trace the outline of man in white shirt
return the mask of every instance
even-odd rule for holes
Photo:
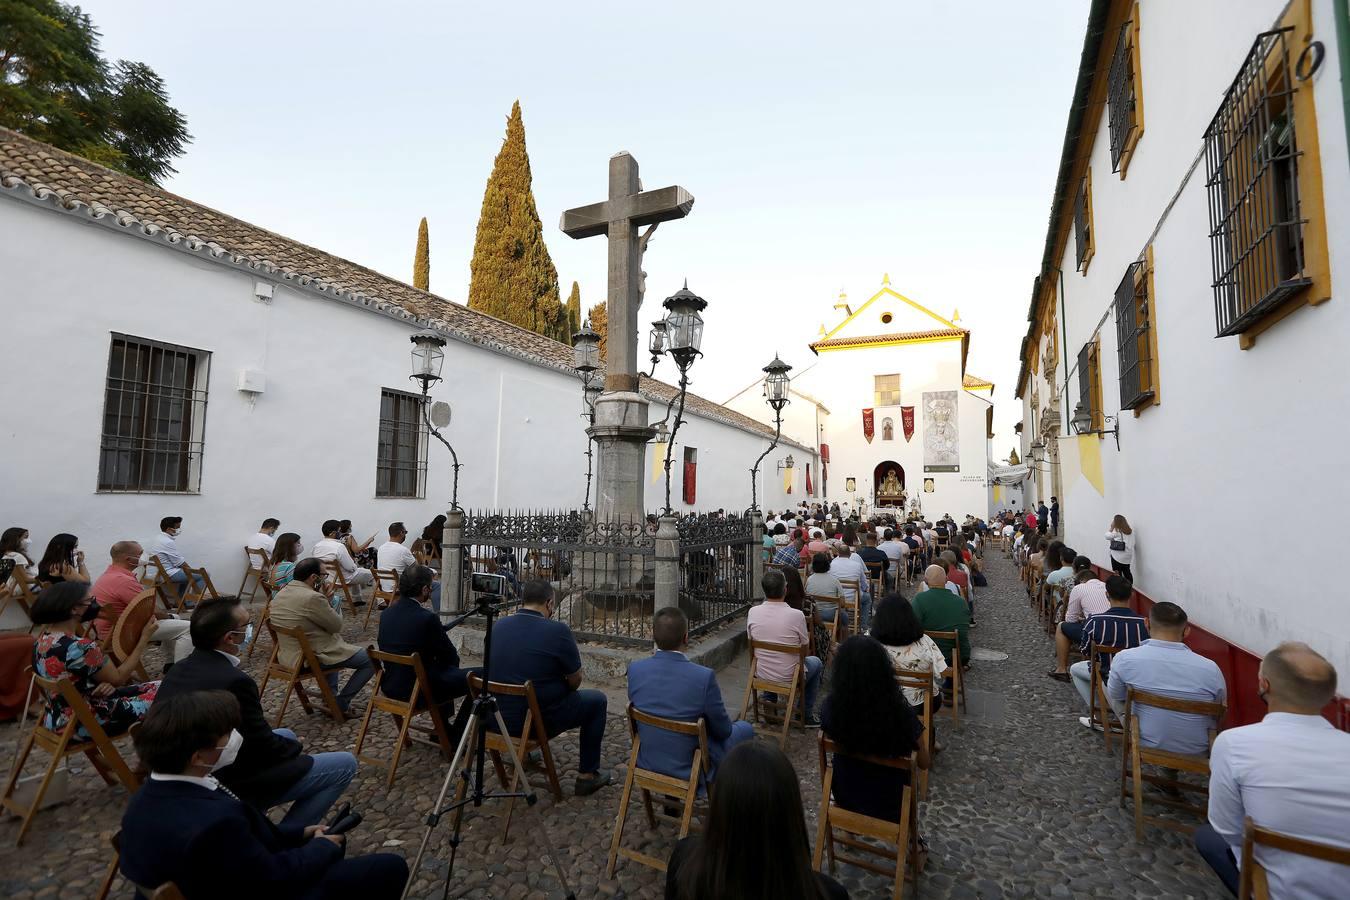
[[[890,561],[890,569],[897,581],[907,569],[906,562],[909,552],[909,546],[903,542],[898,532],[888,527],[883,533],[884,541],[878,546],[888,557]]]
[[[338,539],[340,528],[340,521],[330,519],[325,521],[322,526],[323,538],[315,544],[312,553],[313,557],[320,560],[337,562],[348,585],[352,587],[353,593],[359,597],[362,587],[373,584],[373,574],[368,570],[357,566],[344,543]]]
[[[408,533],[406,528],[402,522],[394,522],[388,528],[389,540],[377,549],[377,568],[384,570],[392,570],[401,578],[408,566],[417,565],[416,557],[404,543]],[[441,608],[441,582],[437,580],[432,583],[431,605],[438,614]]]
[[[1335,697],[1336,672],[1329,662],[1305,644],[1286,641],[1265,656],[1258,672],[1258,692],[1269,708],[1262,722],[1227,730],[1217,736],[1211,753],[1208,822],[1193,835],[1197,849],[1233,893],[1237,893],[1245,819],[1249,817],[1256,826],[1318,843],[1350,848],[1350,735],[1335,728],[1320,712]],[[1271,897],[1329,900],[1345,897],[1350,889],[1350,867],[1270,848],[1256,847],[1255,858],[1266,871]]]
[[[147,562],[151,556],[157,556],[168,578],[177,586],[179,598],[187,591],[187,575],[181,568],[187,564],[176,543],[176,537],[181,534],[182,517],[171,516],[162,518],[160,524],[161,533],[148,543],[143,560]],[[203,586],[203,580],[194,574],[195,587],[199,592]]]
[[[276,543],[275,536],[280,524],[278,519],[269,517],[263,521],[258,533],[251,538],[246,544],[247,549],[260,549],[265,551],[270,558]]]
[[[872,604],[870,593],[870,581],[864,561],[845,544],[840,542],[837,547],[837,555],[831,562],[829,572],[839,579],[854,579],[859,586],[859,595],[853,598],[858,605],[861,631],[866,631],[870,624]]]

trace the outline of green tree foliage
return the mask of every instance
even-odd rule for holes
[[[429,236],[427,219],[423,217],[420,222],[417,239],[413,269],[413,286],[419,290],[428,291],[429,287],[430,262],[429,255]]]
[[[567,313],[559,299],[559,284],[556,270],[543,239],[543,232],[532,191],[532,179],[519,101],[514,102],[508,122],[506,136],[486,186],[471,265],[471,282],[468,301],[469,307],[542,334],[566,341]]]
[[[582,323],[581,314],[581,302],[579,284],[574,281],[568,298],[565,305],[567,316],[567,326],[568,331],[567,340],[569,343],[572,335],[579,331]]]
[[[588,315],[591,327],[599,336],[599,351],[601,360],[604,361],[607,357],[607,307],[604,301],[590,308]]]
[[[146,64],[122,60],[110,65],[100,54],[99,35],[89,16],[77,7],[51,0],[0,0],[0,124],[154,184],[175,171],[170,162],[182,154],[190,138],[183,115],[169,104],[163,80]]]

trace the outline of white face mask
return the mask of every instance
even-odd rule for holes
[[[31,540],[28,538],[23,538],[20,542],[20,549],[23,553],[27,554],[31,547]]]
[[[243,737],[236,729],[232,729],[226,745],[221,751],[219,758],[210,767],[210,771],[214,772],[233,763],[236,759],[243,742]]]

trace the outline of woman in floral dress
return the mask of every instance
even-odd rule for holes
[[[131,679],[146,646],[152,640],[157,626],[153,618],[146,624],[134,649],[120,666],[112,662],[97,641],[81,636],[90,613],[97,611],[87,582],[64,582],[47,588],[39,595],[32,608],[32,623],[44,627],[33,648],[33,668],[41,677],[52,679],[67,676],[88,703],[104,730],[110,735],[122,734],[144,717],[155,697],[160,682],[133,683]],[[74,712],[59,694],[49,696],[43,726],[59,733],[68,723]],[[90,738],[82,725],[77,728],[77,737],[86,740]]]

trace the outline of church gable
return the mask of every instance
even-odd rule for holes
[[[817,342],[854,340],[890,334],[905,334],[960,330],[957,324],[891,289],[888,276],[883,279],[882,287],[859,307],[853,308],[848,305],[843,294],[835,308],[845,317],[819,338]]]

